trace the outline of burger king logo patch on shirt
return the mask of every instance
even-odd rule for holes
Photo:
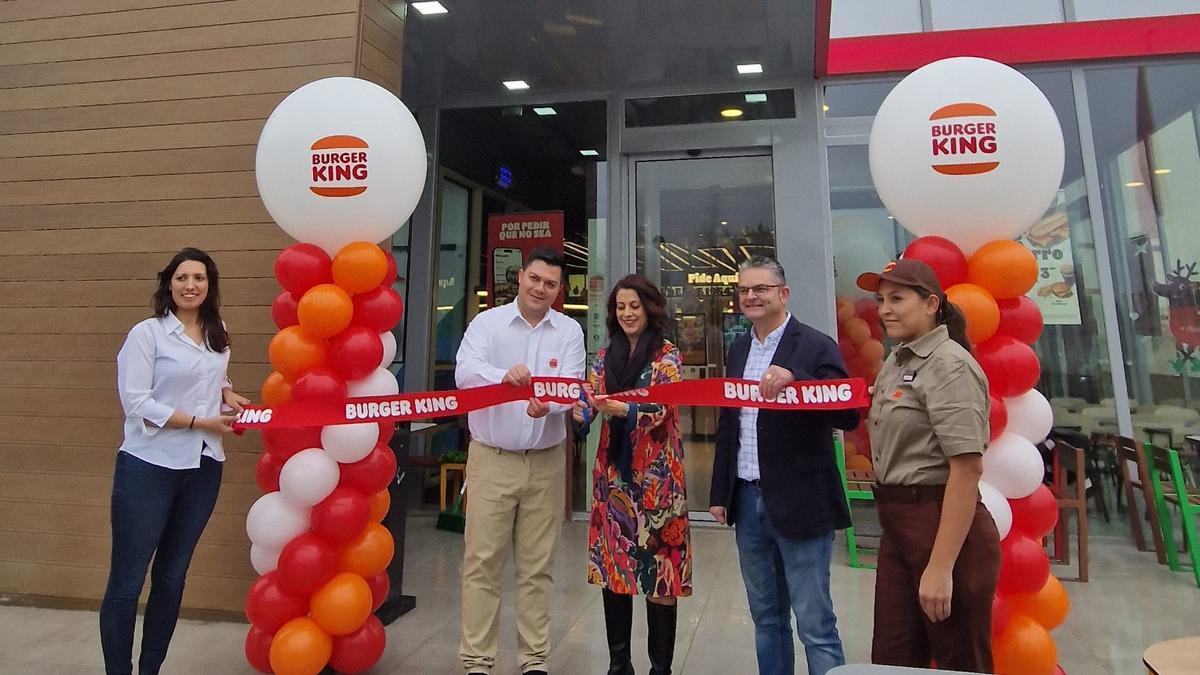
[[[311,145],[311,158],[312,180],[310,187],[311,192],[321,197],[349,197],[361,194],[367,190],[368,166],[368,144],[363,139],[349,135],[331,135],[318,140]]]
[[[932,159],[931,166],[933,170],[945,175],[972,175],[990,172],[999,166],[999,161],[994,160],[997,149],[996,112],[986,105],[970,102],[960,102],[941,107],[930,115],[931,129]]]

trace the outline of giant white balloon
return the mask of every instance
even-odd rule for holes
[[[991,443],[983,458],[984,469],[983,480],[995,487],[1007,499],[1019,499],[1032,494],[1043,481],[1045,470],[1042,456],[1029,440],[1007,431]]]
[[[347,383],[348,396],[353,397],[388,396],[399,394],[399,384],[396,376],[386,369],[380,368],[360,380],[351,381]]]
[[[999,535],[1002,540],[1008,535],[1011,530],[1013,517],[1009,502],[996,488],[985,481],[980,481],[979,490],[982,502],[988,510],[995,522]]]
[[[332,77],[305,84],[283,100],[270,115],[259,138],[256,157],[256,175],[259,191],[267,210],[284,231],[299,241],[317,244],[332,255],[347,244],[358,240],[378,243],[396,232],[412,213],[423,190],[427,167],[426,150],[420,129],[406,106],[389,91],[369,81],[348,77]]]
[[[378,442],[380,434],[380,428],[379,423],[369,423],[334,425],[323,427],[321,433],[321,443],[324,450],[330,457],[340,463],[354,463],[366,457],[374,448]]]
[[[326,498],[337,486],[340,476],[340,472],[337,462],[321,448],[310,448],[297,453],[287,460],[280,473],[279,483],[281,492],[288,503],[301,508],[314,506]]]
[[[1006,431],[1016,434],[1034,443],[1040,442],[1048,436],[1053,425],[1053,411],[1049,403],[1041,393],[1036,390],[1031,390],[1019,396],[1005,399],[1007,413],[1007,422]]]
[[[252,543],[264,548],[280,551],[291,539],[308,531],[310,522],[310,509],[297,507],[290,504],[278,490],[261,496],[251,507],[247,515],[246,526],[247,534]]]
[[[989,240],[1016,238],[1044,215],[1060,186],[1064,165],[1064,142],[1057,115],[1044,95],[1028,78],[1006,65],[976,57],[957,57],[934,62],[908,75],[888,94],[875,117],[869,143],[870,170],[878,194],[891,214],[916,235],[940,235],[954,241],[968,255]]]

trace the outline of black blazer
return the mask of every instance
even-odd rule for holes
[[[859,424],[858,410],[822,411],[783,411],[762,409],[758,416],[759,485],[770,522],[781,535],[792,538],[809,538],[851,526],[847,503],[837,467],[833,441],[833,428],[852,430]],[[790,370],[797,380],[841,379],[849,376],[834,339],[793,318],[789,319],[771,363]],[[728,524],[736,523],[737,460],[739,444],[740,409],[722,408],[719,417],[710,498],[710,505],[726,507]],[[746,333],[732,343],[727,360],[727,377],[738,378],[743,376],[753,333]]]

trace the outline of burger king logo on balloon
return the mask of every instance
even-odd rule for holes
[[[347,197],[359,195],[367,190],[366,180],[368,176],[368,143],[362,139],[351,135],[332,135],[320,139],[311,145],[312,155],[312,183],[309,188],[314,194],[325,197]]]
[[[870,172],[877,191],[888,211],[907,229],[918,236],[937,235],[949,238],[969,256],[984,243],[998,239],[1015,239],[1043,216],[1057,194],[1064,168],[1064,142],[1057,115],[1045,96],[1028,78],[1006,65],[972,56],[940,60],[914,71],[897,84],[882,103],[873,123],[869,145]]]
[[[996,113],[990,108],[980,103],[956,103],[939,108],[928,119],[933,122],[931,130],[933,160],[931,166],[936,172],[947,175],[968,175],[986,173],[999,167],[999,162],[991,160],[997,152],[996,123],[989,121],[973,121],[981,117],[996,117]]]

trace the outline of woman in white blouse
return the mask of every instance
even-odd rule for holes
[[[117,457],[111,504],[112,548],[110,574],[100,613],[100,629],[106,670],[110,675],[132,673],[132,651],[137,605],[150,561],[154,560],[149,598],[145,611],[139,673],[159,673],[178,617],[186,572],[195,547],[216,503],[224,459],[221,436],[230,431],[237,412],[250,401],[234,392],[226,374],[229,358],[229,336],[219,314],[220,303],[217,267],[209,255],[195,248],[184,248],[158,275],[158,287],[153,298],[154,316],[133,326],[117,357],[118,389],[125,415],[124,439]]]

